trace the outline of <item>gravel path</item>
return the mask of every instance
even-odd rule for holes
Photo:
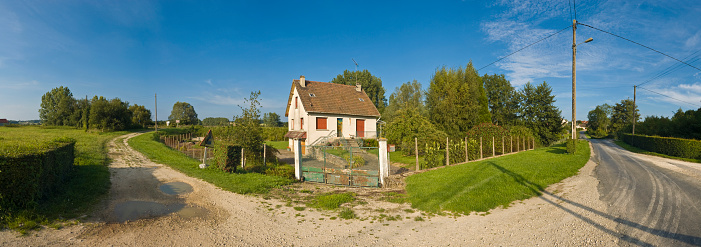
[[[606,230],[615,226],[615,222],[605,217],[606,207],[599,199],[597,188],[598,181],[593,177],[594,163],[589,161],[579,174],[549,187],[543,196],[516,202],[506,209],[495,209],[485,215],[453,216],[422,216],[422,212],[415,212],[406,204],[396,204],[372,200],[353,208],[361,218],[379,216],[380,212],[401,218],[395,221],[331,219],[337,212],[309,210],[297,211],[278,200],[237,194],[221,190],[208,183],[186,176],[163,165],[153,163],[126,145],[126,140],[139,134],[127,134],[123,141],[110,143],[112,187],[109,195],[92,218],[86,222],[57,230],[43,229],[22,238],[12,231],[0,231],[0,246],[65,246],[69,245],[88,246],[224,246],[365,246],[369,245],[392,246],[458,246],[473,245],[516,246],[524,245],[571,246],[591,245],[610,246],[618,243],[617,237]],[[115,212],[115,206],[131,201],[158,203],[170,208],[166,216],[122,222]],[[192,192],[179,195],[168,195],[159,191],[159,186],[170,182],[183,182],[192,186]],[[415,221],[416,216],[421,216],[424,221]]]

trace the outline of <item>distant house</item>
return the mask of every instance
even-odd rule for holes
[[[0,126],[3,126],[9,124],[9,121],[6,119],[0,119]]]
[[[380,113],[359,84],[354,86],[306,80],[304,76],[300,76],[300,79],[293,79],[285,115],[288,119],[288,132],[285,136],[289,138],[289,147],[293,146],[292,139],[296,138],[301,139],[304,145],[317,145],[326,140],[341,138],[377,138],[376,126]]]

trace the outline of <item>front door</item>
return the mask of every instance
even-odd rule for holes
[[[359,119],[357,119],[356,122],[356,136],[361,138],[364,137],[364,124],[365,120]]]
[[[343,123],[343,119],[341,118],[337,118],[337,137],[343,137],[342,132]]]

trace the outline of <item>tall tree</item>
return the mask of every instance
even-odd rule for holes
[[[152,123],[151,116],[151,111],[147,109],[142,105],[135,104],[129,107],[129,109],[132,115],[131,122],[144,128],[148,125]]]
[[[248,153],[247,157],[255,156],[261,153],[263,140],[262,135],[262,129],[260,125],[260,103],[258,99],[260,95],[260,91],[250,93],[249,99],[244,99],[244,102],[249,105],[245,108],[241,106],[242,114],[239,116],[234,116],[234,120],[235,124],[234,129],[234,135],[232,138],[235,143],[241,145]]]
[[[613,107],[613,110],[611,118],[612,132],[626,131],[630,131],[627,129],[632,129],[633,119],[640,120],[640,115],[636,105],[635,106],[632,100],[628,99],[623,99],[620,103],[616,103]]]
[[[265,113],[263,117],[263,123],[268,127],[281,127],[282,125],[282,123],[278,114],[274,112],[269,112],[271,113]]]
[[[129,110],[129,103],[121,101],[118,97],[111,100],[108,100],[101,96],[95,96],[92,100],[90,110],[89,123],[92,128],[101,129],[102,131],[123,130],[129,128],[131,125],[132,114]]]
[[[167,118],[173,122],[176,120],[180,120],[180,123],[185,125],[194,124],[198,124],[199,120],[193,106],[186,102],[181,102],[177,101],[173,106],[170,116]]]
[[[426,97],[426,105],[428,109],[429,119],[441,130],[445,132],[448,136],[462,138],[469,129],[480,123],[491,122],[491,117],[488,106],[486,95],[481,78],[478,74],[471,61],[465,68],[447,69],[444,67],[437,69],[431,81]]]
[[[603,104],[605,105],[600,105],[595,108],[588,113],[588,130],[589,134],[595,137],[599,137],[599,138],[607,136],[609,134],[610,122],[610,106]]]
[[[363,91],[365,91],[368,96],[381,114],[384,110],[387,104],[387,100],[385,96],[385,90],[382,85],[382,80],[379,78],[371,74],[368,70],[358,71],[352,71],[344,70],[343,74],[340,74],[330,81],[332,83],[348,85],[353,85],[360,84]]]
[[[71,115],[73,114],[75,106],[75,100],[70,90],[66,87],[61,86],[58,88],[54,88],[42,96],[41,108],[39,109],[40,117],[43,124],[50,125],[55,125],[59,126],[64,125],[72,125],[71,120]]]
[[[541,143],[547,146],[558,140],[563,129],[561,111],[553,104],[556,102],[555,97],[552,93],[552,88],[545,82],[537,86],[533,86],[530,82],[523,86],[519,93],[523,96],[521,112],[522,120],[525,126],[532,130]]]
[[[202,120],[202,125],[207,126],[228,126],[229,124],[229,119],[222,117],[209,117]]]
[[[403,110],[414,109],[419,114],[423,116],[427,115],[426,108],[424,102],[425,98],[425,94],[422,90],[421,84],[415,80],[411,82],[407,82],[396,88],[394,92],[390,95],[389,103],[382,115],[382,119],[386,122],[390,122],[397,116],[401,115]]]
[[[482,78],[484,85],[493,123],[497,125],[515,125],[518,119],[519,105],[519,96],[517,92],[508,80],[506,80],[504,75],[489,75],[485,74]]]

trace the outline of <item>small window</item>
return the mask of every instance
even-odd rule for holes
[[[300,129],[302,129],[303,131],[304,127],[303,129],[304,125],[304,118],[299,119],[301,120],[301,124]]]
[[[327,118],[323,118],[317,117],[316,120],[316,129],[319,130],[326,130],[327,128]]]
[[[309,93],[309,96],[312,97],[316,97],[314,93]]]
[[[359,101],[364,102],[364,99],[360,98],[359,97]]]
[[[295,109],[298,109],[298,99],[299,98],[295,97]]]

